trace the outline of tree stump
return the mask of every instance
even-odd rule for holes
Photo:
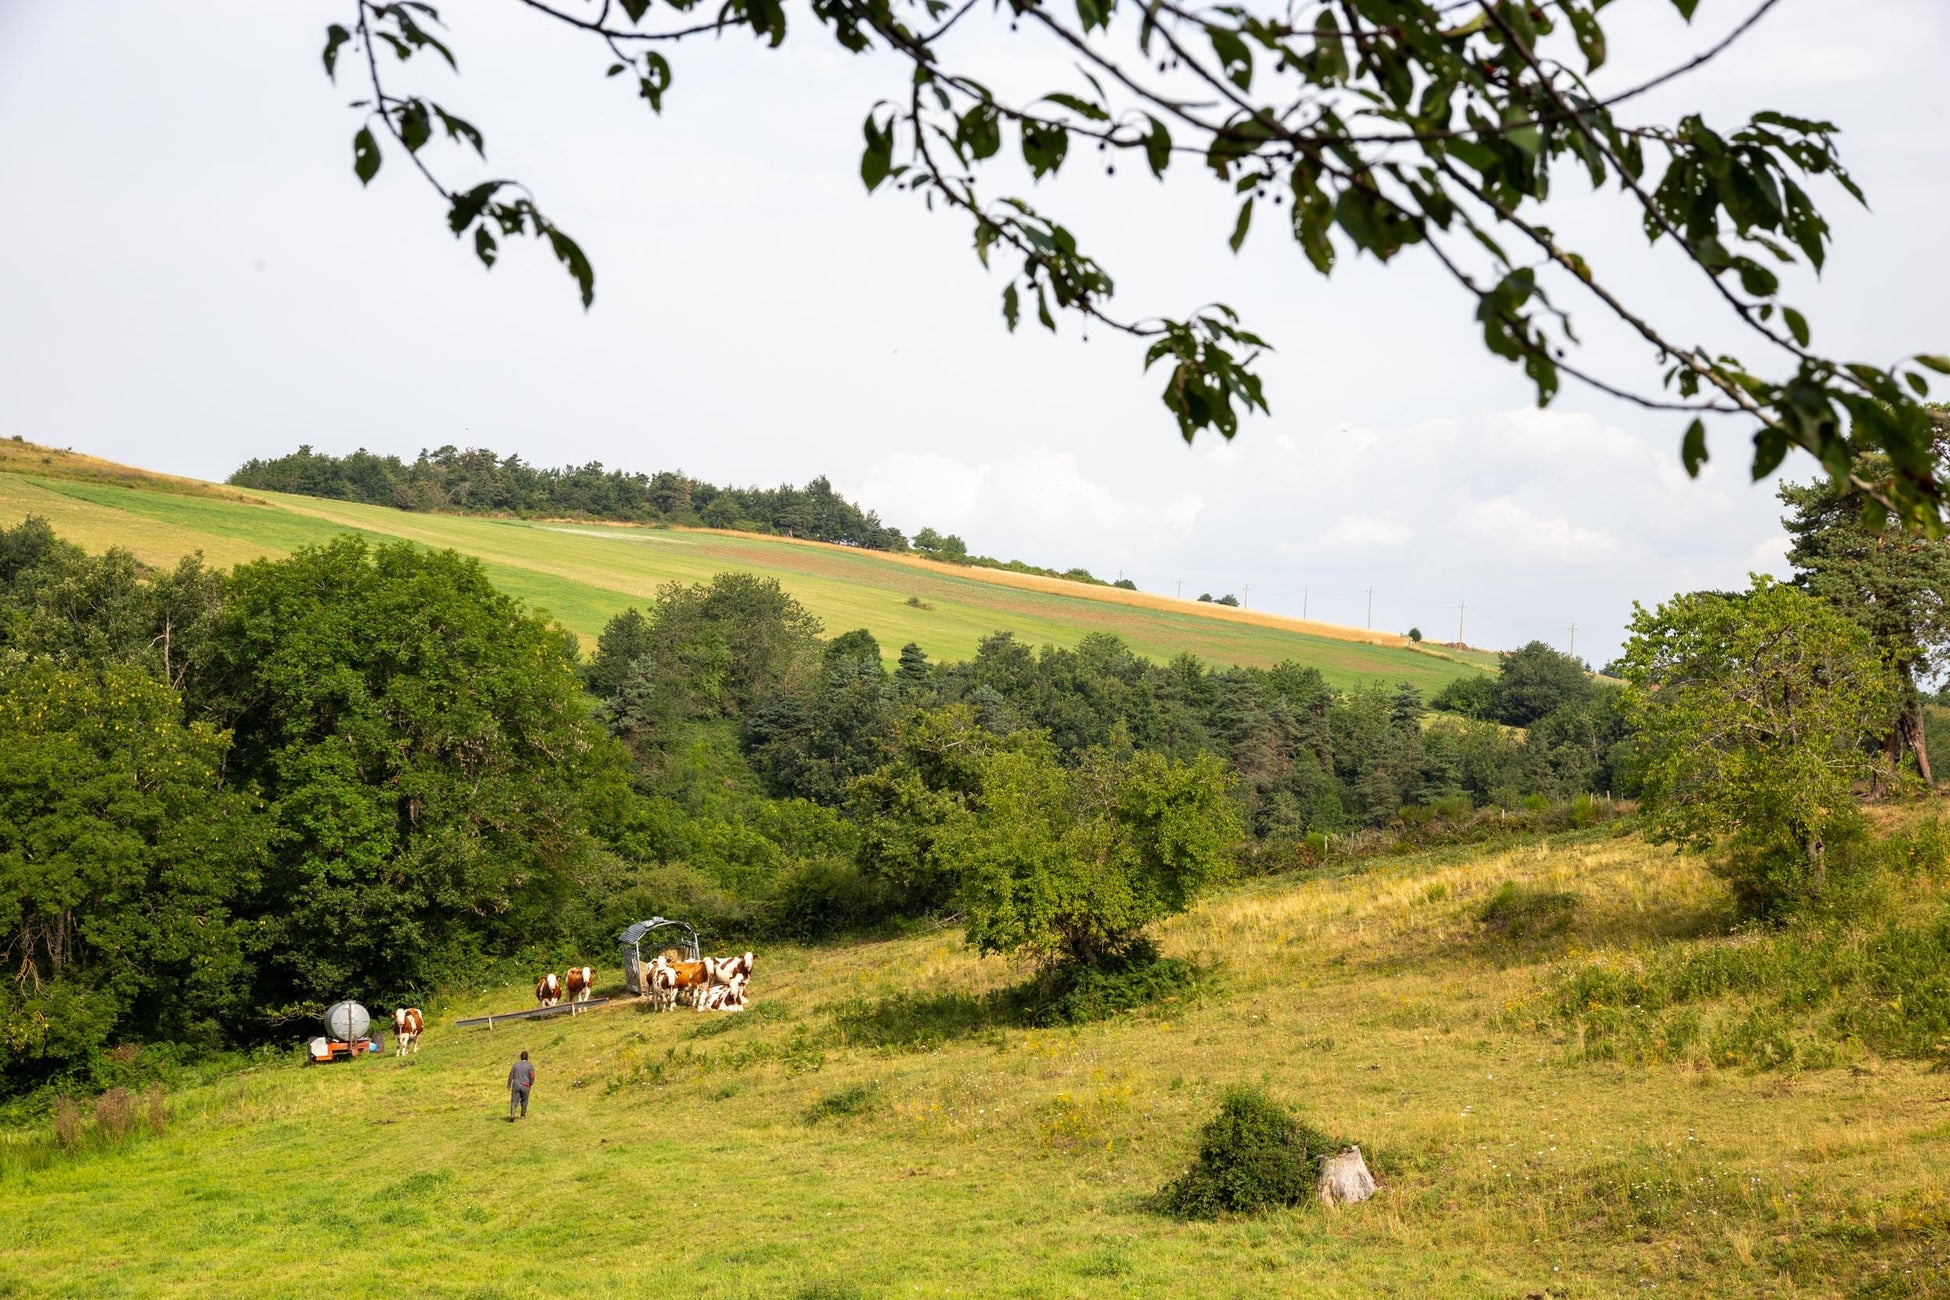
[[[1353,1146],[1338,1154],[1322,1160],[1317,1187],[1320,1200],[1330,1206],[1362,1202],[1374,1196],[1376,1184],[1366,1165],[1358,1146]]]

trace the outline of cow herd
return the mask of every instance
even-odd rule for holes
[[[654,1010],[672,1010],[682,1001],[700,1011],[714,1010],[739,1011],[746,1007],[746,988],[754,963],[754,954],[748,951],[735,958],[703,958],[697,961],[672,961],[662,953],[643,969],[641,983],[643,993]]]
[[[750,950],[737,957],[707,958],[696,961],[674,961],[662,953],[641,969],[641,989],[652,1010],[671,1010],[681,1003],[699,1010],[742,1011],[747,1005],[747,985],[754,966],[754,954]],[[595,976],[591,967],[570,968],[563,977],[549,971],[538,979],[535,990],[538,1007],[547,1008],[559,1005],[566,996],[573,1006],[592,1000]],[[425,1028],[424,1016],[419,1008],[401,1007],[394,1011],[395,1055],[417,1053],[419,1039]]]

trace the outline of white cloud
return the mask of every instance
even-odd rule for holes
[[[1614,562],[1621,558],[1623,544],[1608,532],[1581,527],[1562,517],[1543,517],[1517,504],[1505,495],[1490,500],[1469,502],[1463,507],[1459,522],[1486,546],[1492,547],[1503,559],[1566,568]]]
[[[1413,540],[1415,533],[1413,528],[1397,519],[1364,514],[1341,515],[1321,540],[1321,546],[1335,547],[1383,549],[1399,547]]]
[[[1084,474],[1074,454],[1037,447],[1017,451],[975,466],[949,456],[896,453],[871,465],[859,485],[845,489],[864,503],[881,503],[912,527],[928,526],[965,533],[972,548],[1066,566],[1084,562],[1084,556],[1100,557],[1181,544],[1190,533],[1205,502],[1196,492],[1181,493],[1159,503],[1128,499]]]

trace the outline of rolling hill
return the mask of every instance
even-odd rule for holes
[[[346,532],[460,551],[483,560],[495,582],[588,640],[618,611],[646,602],[663,583],[707,581],[718,572],[741,570],[774,577],[833,632],[859,627],[870,629],[890,659],[906,641],[918,642],[934,659],[965,659],[985,635],[1003,629],[1032,644],[1071,646],[1093,631],[1118,635],[1138,653],[1161,662],[1186,651],[1214,664],[1264,666],[1288,659],[1317,667],[1336,686],[1374,678],[1409,682],[1429,693],[1463,674],[1494,670],[1494,654],[1415,645],[1403,637],[1022,574],[959,567],[912,557],[781,538],[720,531],[412,513],[351,503],[246,490],[161,475],[27,443],[0,442],[0,525],[41,514],[64,536],[94,551],[122,545],[147,563],[166,564],[195,551],[222,567],[291,551]]]

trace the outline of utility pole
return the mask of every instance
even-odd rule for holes
[[[1466,610],[1466,602],[1461,602],[1458,607],[1459,612],[1457,641],[1459,645],[1467,644],[1464,637],[1464,618]]]
[[[1310,587],[1303,584],[1303,621],[1308,618],[1308,608],[1310,596]]]
[[[1176,580],[1176,598],[1182,600],[1182,579]]]
[[[1367,591],[1367,621],[1366,625],[1368,629],[1372,630],[1372,616],[1373,594],[1374,589],[1371,586]]]
[[[1575,657],[1575,640],[1576,624],[1573,622],[1570,626],[1569,653],[1571,657]]]
[[[1243,593],[1242,602],[1242,608],[1249,608],[1250,589],[1250,585],[1248,584],[1242,588]]]

